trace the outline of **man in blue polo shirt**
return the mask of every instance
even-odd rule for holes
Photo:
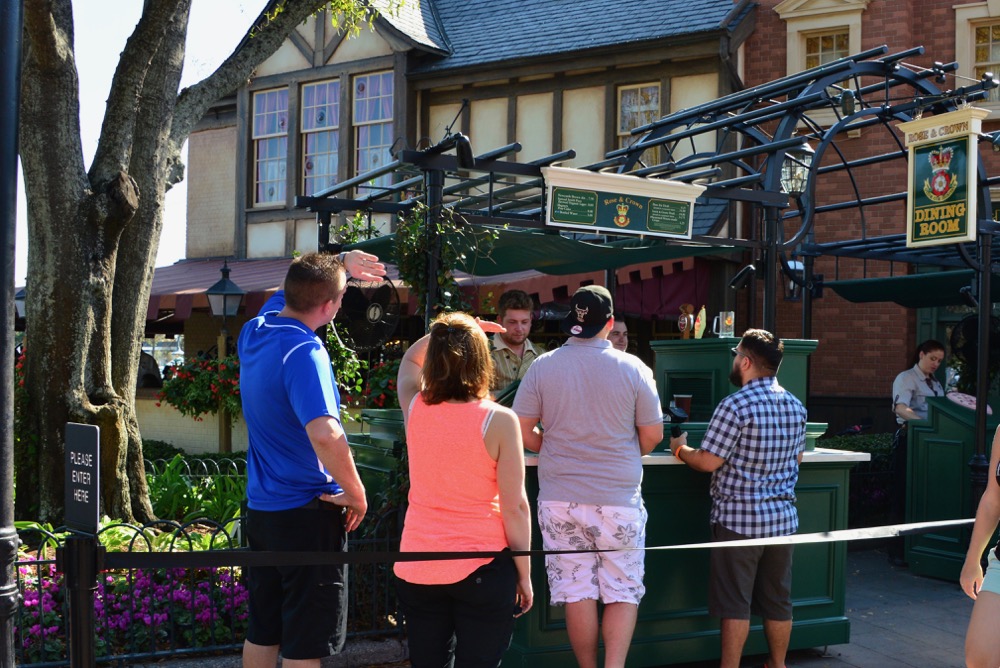
[[[783,342],[763,329],[746,330],[738,346],[732,349],[733,363],[729,380],[741,389],[722,400],[715,411],[698,450],[686,445],[686,432],[669,442],[673,455],[695,470],[713,473],[710,488],[712,507],[710,518],[713,540],[722,541],[790,535],[799,529],[794,492],[805,444],[806,410],[798,399],[779,385],[775,376],[783,356]],[[789,545],[713,548],[710,559],[709,612],[721,619],[721,668],[738,668],[748,633],[751,613],[761,615],[769,649],[768,668],[783,668],[792,629],[791,576],[793,546]]]
[[[367,511],[366,495],[340,422],[339,397],[328,353],[314,331],[331,321],[339,309],[346,285],[345,268],[362,280],[381,280],[385,270],[375,256],[354,250],[341,260],[331,255],[312,253],[296,258],[290,266],[283,287],[241,331],[238,344],[241,367],[240,390],[249,435],[246,534],[252,551],[345,551],[347,532],[356,529]],[[320,659],[341,650],[346,633],[347,579],[346,565],[264,566],[249,568],[249,626],[244,647],[243,666],[274,668],[280,649],[285,667],[320,667]]]

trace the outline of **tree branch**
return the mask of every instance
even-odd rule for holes
[[[145,4],[139,23],[127,42],[114,75],[98,146],[90,171],[90,177],[95,184],[105,182],[119,171],[127,170],[131,152],[137,112],[141,106],[141,95],[153,61],[157,58],[173,21],[183,21],[186,30],[191,0],[161,0]]]
[[[179,147],[208,110],[212,104],[235,90],[250,79],[255,68],[278,50],[289,33],[324,6],[330,0],[272,0],[255,22],[233,54],[214,72],[206,78],[181,92],[176,106],[171,135],[172,139]]]

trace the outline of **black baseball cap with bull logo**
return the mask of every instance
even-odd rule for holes
[[[595,285],[583,286],[575,292],[570,302],[570,312],[563,320],[561,324],[562,331],[571,336],[581,338],[592,338],[597,335],[613,316],[613,301],[610,292],[604,287]]]

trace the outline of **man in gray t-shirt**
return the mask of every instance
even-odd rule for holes
[[[613,348],[607,337],[614,323],[612,296],[601,286],[586,286],[575,292],[561,329],[571,337],[565,345],[536,359],[522,381],[513,406],[519,417],[525,448],[539,453],[538,519],[545,550],[644,548],[646,513],[641,499],[642,457],[663,440],[663,417],[652,371],[638,358]],[[643,551],[631,549],[617,552],[548,555],[546,561],[551,604],[565,606],[567,631],[579,665],[596,665],[598,641],[602,634],[598,624],[597,600],[604,602],[603,633],[606,666],[623,666],[635,625],[638,604],[643,594]]]

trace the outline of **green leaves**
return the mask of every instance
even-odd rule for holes
[[[165,380],[159,396],[160,401],[169,404],[182,414],[198,420],[205,414],[216,414],[222,409],[226,410],[231,419],[237,419],[242,413],[239,384],[239,358],[235,355],[220,359],[193,358],[175,367],[167,367]]]
[[[427,232],[426,220],[428,209],[424,204],[419,203],[398,221],[395,238],[395,254],[400,277],[416,295],[419,312],[426,312],[428,296],[427,292],[427,271],[428,257],[434,254],[438,261],[439,272],[436,277],[437,291],[435,303],[431,305],[433,311],[444,311],[469,310],[472,306],[466,300],[454,275],[454,270],[466,264],[470,251],[477,257],[488,257],[498,236],[497,230],[482,227],[474,228],[451,209],[442,207],[434,222],[437,242]]]

